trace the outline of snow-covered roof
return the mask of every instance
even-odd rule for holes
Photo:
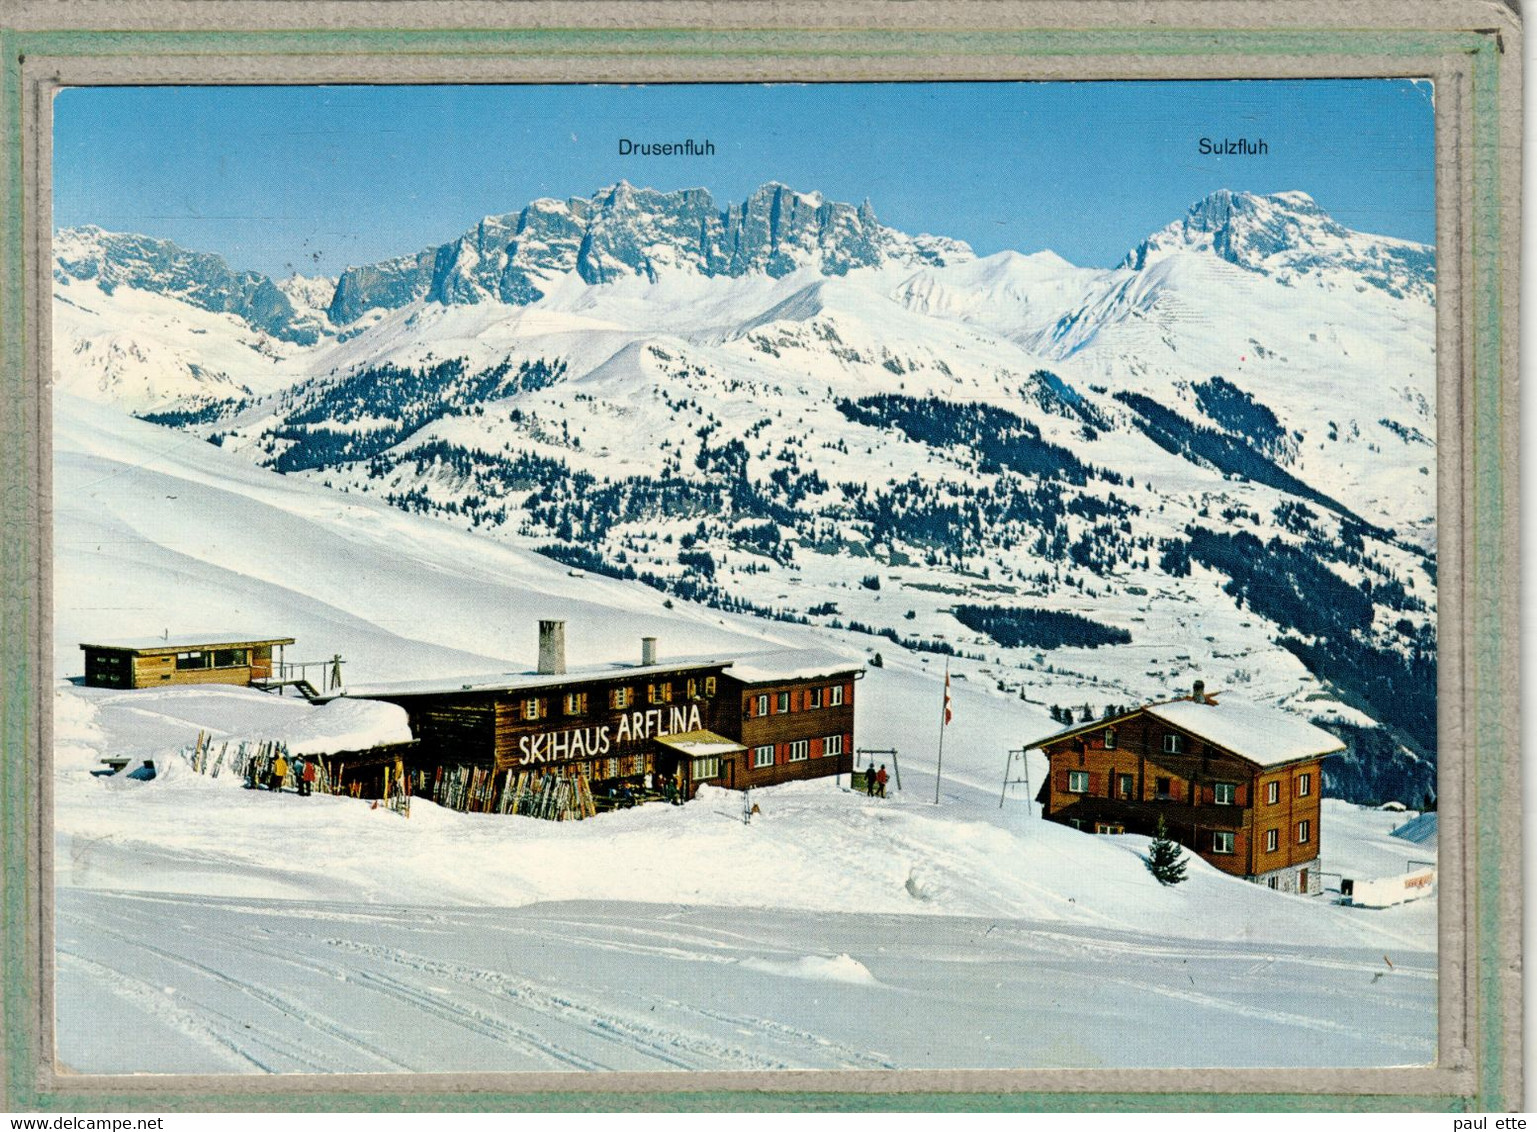
[[[745,655],[731,662],[728,675],[747,684],[766,683],[793,680],[807,680],[862,671],[863,665],[831,651],[819,649],[782,649]]]
[[[1405,840],[1415,844],[1434,848],[1438,842],[1438,814],[1434,812],[1423,813],[1391,831],[1391,836]]]
[[[658,737],[656,741],[681,753],[693,757],[720,755],[740,752],[746,749],[742,744],[713,732],[706,730],[697,730],[666,736]]]
[[[144,653],[177,651],[190,649],[253,645],[293,644],[296,638],[277,636],[259,632],[217,631],[194,634],[167,635],[155,637],[129,638],[80,643],[81,649],[126,650]]]
[[[1239,701],[1205,702],[1184,699],[1145,706],[1143,710],[1150,715],[1262,766],[1274,766],[1304,758],[1338,752],[1346,745],[1327,731],[1278,709]]]
[[[561,674],[542,674],[535,672],[482,674],[350,687],[346,695],[387,697],[448,694],[458,692],[492,692],[530,690],[556,685],[624,678],[640,678],[719,668],[747,684],[808,679],[859,672],[863,665],[826,650],[808,649],[765,650],[739,658],[719,657],[685,657],[651,665],[617,662],[572,668]]]
[[[636,678],[725,667],[733,663],[728,659],[690,659],[647,665],[618,662],[568,669],[562,674],[544,674],[533,672],[470,675],[350,687],[345,694],[352,696],[371,696],[389,698],[399,696],[436,695],[460,692],[492,692],[528,690],[565,684],[621,678]]]

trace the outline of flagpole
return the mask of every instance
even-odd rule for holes
[[[940,721],[940,730],[936,776],[935,797],[934,801],[937,806],[940,802],[940,789],[942,773],[943,743],[949,711],[949,661],[947,657],[945,672],[945,680]]]

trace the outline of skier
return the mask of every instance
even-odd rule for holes
[[[312,793],[313,785],[317,777],[317,761],[313,756],[303,760],[299,773],[299,793],[303,796],[308,796]]]
[[[886,795],[886,786],[889,779],[885,766],[881,764],[879,771],[876,776],[877,790],[877,796],[883,799]]]
[[[280,793],[289,770],[287,761],[283,754],[279,753],[272,764],[270,783],[270,790]]]

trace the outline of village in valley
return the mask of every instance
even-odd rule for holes
[[[954,234],[883,223],[880,197],[854,204],[768,179],[738,197],[614,181],[587,196],[529,197],[436,245],[320,275],[272,277],[153,235],[60,224],[53,263],[54,703],[52,765],[58,1061],[73,1072],[202,1074],[1425,1065],[1437,1058],[1437,824],[1434,246],[1347,225],[1303,191],[1214,187],[1134,237],[1112,267],[1077,267],[1053,251],[977,250]]]

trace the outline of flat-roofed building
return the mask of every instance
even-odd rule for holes
[[[246,685],[270,679],[274,671],[273,649],[293,644],[294,638],[232,632],[103,641],[79,645],[85,654],[85,686],[129,689],[212,683]]]

